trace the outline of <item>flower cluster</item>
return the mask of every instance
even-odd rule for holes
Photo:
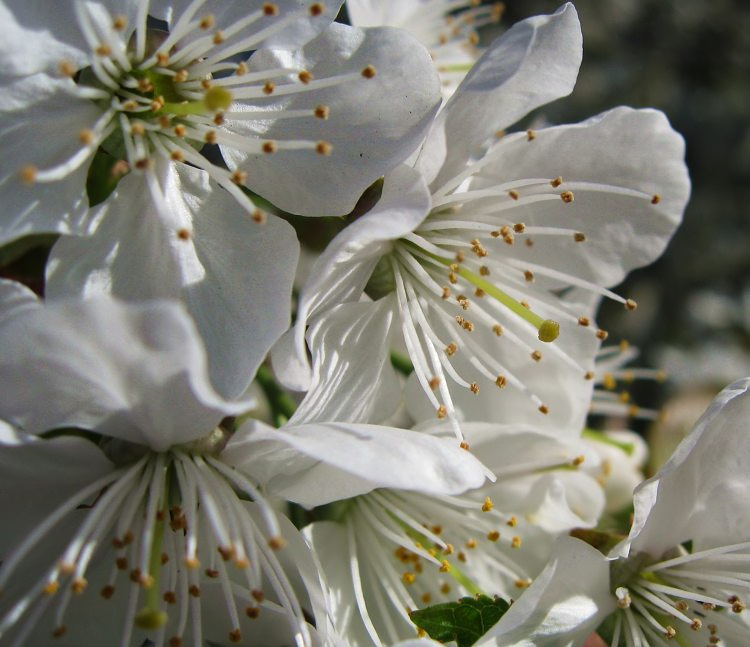
[[[41,240],[47,253],[37,281],[0,280],[0,644],[70,646],[338,645],[433,644],[432,639],[491,645],[573,645],[598,630],[616,645],[745,644],[750,534],[746,504],[748,381],[727,388],[664,469],[636,489],[633,522],[620,536],[602,531],[603,521],[629,509],[631,489],[641,481],[645,447],[638,435],[587,427],[589,411],[624,417],[636,413],[613,394],[631,350],[602,344],[609,334],[595,323],[602,297],[634,311],[636,302],[611,290],[628,272],[656,260],[679,224],[690,191],[682,140],[660,111],[620,107],[573,125],[529,127],[528,113],[572,92],[582,57],[581,31],[574,5],[517,23],[480,48],[479,29],[502,18],[502,4],[433,0],[346,2],[350,25],[334,22],[343,3],[302,0],[3,0],[0,4],[0,146],[0,245],[13,253]],[[514,602],[500,620],[468,639],[454,627],[442,634],[420,618],[469,596]]]

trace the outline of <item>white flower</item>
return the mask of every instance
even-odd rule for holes
[[[555,536],[574,527],[589,526],[598,518],[604,499],[593,478],[575,469],[582,457],[576,453],[581,447],[559,441],[550,434],[529,430],[467,424],[465,430],[476,452],[498,476],[498,483],[451,497],[428,483],[405,483],[403,488],[381,488],[314,512],[323,521],[315,521],[305,530],[321,564],[329,593],[331,613],[336,630],[352,645],[389,644],[416,632],[407,611],[477,593],[515,597],[543,567]],[[505,449],[501,452],[492,450],[501,444]]]
[[[72,0],[54,4],[13,0],[2,5],[2,97],[0,107],[5,125],[0,140],[8,163],[2,167],[0,198],[6,208],[1,241],[36,232],[86,233],[91,229],[87,217],[86,178],[90,161],[97,151],[113,165],[114,176],[131,170],[148,173],[157,157],[202,168],[252,215],[256,205],[240,187],[245,185],[289,212],[331,216],[349,211],[365,187],[413,151],[420,141],[439,100],[438,82],[427,52],[414,38],[392,29],[360,30],[330,23],[340,4],[284,0],[278,2],[199,0],[187,3],[164,0]],[[204,144],[218,144],[229,165],[229,170],[199,152]],[[304,50],[286,52],[308,43]]]
[[[630,536],[605,556],[581,541],[570,538],[561,539],[546,570],[492,630],[483,645],[579,645],[610,614],[611,646],[639,647],[674,644],[735,646],[747,643],[750,628],[744,611],[750,590],[747,564],[750,559],[750,517],[748,505],[750,447],[747,430],[750,413],[750,378],[744,378],[722,391],[661,471],[638,487],[634,495],[635,514]]]
[[[292,582],[301,577],[308,588],[310,611],[323,620],[325,614],[312,556],[291,524],[277,516],[258,488],[253,474],[229,466],[221,454],[232,431],[231,417],[244,412],[252,403],[226,400],[215,393],[207,377],[205,353],[193,324],[179,305],[166,301],[127,306],[110,300],[66,301],[44,306],[20,286],[3,282],[0,333],[0,388],[2,515],[6,521],[0,542],[1,566],[0,635],[9,644],[47,644],[53,634],[80,646],[108,644],[141,645],[147,636],[159,644],[202,646],[208,640],[251,645],[253,632],[282,631],[283,641],[308,646],[314,639]],[[291,563],[284,564],[284,542],[290,542]]]
[[[449,98],[479,56],[482,50],[478,47],[479,38],[477,30],[489,24],[499,21],[504,11],[504,5],[498,2],[489,6],[470,0],[353,0],[347,0],[346,7],[352,25],[362,27],[389,25],[406,29],[416,36],[429,50],[440,75],[445,99]]]
[[[673,131],[661,112],[618,108],[580,124],[495,136],[534,108],[571,92],[581,58],[580,28],[572,4],[554,14],[530,19],[513,26],[485,52],[437,117],[413,169],[401,166],[386,177],[381,199],[370,212],[347,227],[325,250],[302,293],[294,342],[299,365],[282,378],[290,385],[305,389],[310,379],[304,363],[304,323],[323,316],[336,303],[358,299],[364,290],[388,303],[380,311],[394,311],[418,381],[438,417],[446,417],[458,427],[453,395],[459,389],[495,399],[498,388],[522,393],[518,406],[547,413],[560,383],[593,377],[593,358],[605,331],[595,330],[589,305],[574,305],[585,292],[612,297],[632,309],[636,305],[605,288],[620,281],[630,269],[652,261],[660,254],[680,220],[689,190],[682,138]],[[536,381],[540,389],[528,387],[524,374],[534,372],[549,379]],[[289,354],[292,340],[289,334],[275,352]]]

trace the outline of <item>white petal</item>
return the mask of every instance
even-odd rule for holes
[[[315,263],[302,289],[297,312],[297,323],[283,347],[274,348],[275,367],[280,380],[290,388],[305,390],[310,388],[310,375],[307,362],[307,352],[302,339],[307,323],[318,315],[339,304],[359,299],[378,261],[390,248],[391,242],[411,231],[426,217],[430,207],[430,196],[420,175],[407,166],[401,165],[386,175],[380,200],[369,212],[349,225],[331,241]]]
[[[724,389],[711,404],[689,436],[677,448],[670,459],[656,475],[641,485],[634,494],[635,518],[628,542],[634,551],[644,551],[657,556],[687,540],[693,540],[693,551],[750,540],[750,516],[743,514],[750,496],[750,484],[747,467],[750,462],[750,437],[747,432],[750,415],[750,378],[745,378]]]
[[[515,245],[504,251],[516,258],[566,272],[574,276],[606,286],[618,284],[628,271],[651,262],[660,255],[680,222],[690,191],[690,184],[684,160],[684,140],[672,129],[664,114],[654,110],[637,110],[621,107],[601,114],[579,124],[538,130],[530,142],[525,133],[508,136],[496,144],[495,160],[484,169],[471,188],[479,188],[526,178],[563,178],[558,193],[571,189],[575,201],[566,205],[562,199],[532,203],[524,208],[524,189],[519,189],[518,207],[513,209],[513,218],[530,226],[560,226],[571,230],[570,236],[533,236],[534,246]],[[544,278],[537,272],[536,284],[553,289],[565,285],[564,281]],[[578,243],[572,239],[575,231],[585,233],[586,241]],[[659,195],[658,204],[652,204],[653,196]]]
[[[573,645],[582,645],[585,639],[614,608],[613,597],[609,591],[609,563],[601,553],[580,540],[564,536],[557,541],[553,555],[545,569],[482,640],[478,643],[478,647],[567,647]]]
[[[499,130],[507,128],[535,108],[567,95],[573,90],[582,56],[582,38],[577,13],[572,4],[568,3],[552,15],[532,17],[516,24],[492,44],[473,67],[439,115],[421,153],[417,167],[435,187],[455,175],[483,144]]]
[[[0,38],[0,60],[2,60],[2,74],[23,75],[44,71],[54,72],[63,60],[68,60],[78,65],[86,64],[90,54],[73,15],[70,3],[58,2],[51,3],[46,0],[13,0],[0,6],[0,23],[2,27],[2,38]]]
[[[355,303],[342,305],[317,321],[308,332],[309,345],[313,351],[313,379],[309,390],[289,424],[301,424],[325,421],[380,423],[391,415],[399,405],[401,397],[400,383],[390,362],[390,334],[394,324],[394,299],[385,298],[375,303]]]
[[[22,284],[17,282],[5,279],[0,279],[0,326],[7,319],[25,310],[35,308],[42,305],[36,294]]]
[[[137,301],[159,298],[173,298],[183,300],[195,320],[207,348],[213,385],[226,397],[236,397],[245,390],[269,348],[289,325],[292,283],[299,247],[292,227],[273,216],[260,226],[224,190],[209,186],[207,174],[187,166],[166,164],[158,170],[167,208],[158,208],[141,175],[131,174],[122,180],[116,193],[97,212],[98,227],[90,238],[62,238],[53,249],[48,272],[47,295],[52,298],[77,295],[111,294],[121,299]],[[188,233],[184,240],[179,233]]]
[[[88,201],[85,190],[85,184],[88,166],[86,161],[59,181],[27,183],[21,178],[25,168],[31,166],[41,171],[60,165],[84,147],[79,138],[81,132],[91,128],[102,111],[93,102],[72,96],[65,86],[73,83],[68,79],[54,79],[44,73],[18,79],[0,78],[0,115],[2,122],[0,129],[0,144],[5,160],[0,176],[0,201],[3,205],[3,217],[0,226],[0,244],[27,234],[51,232],[68,233],[82,233],[86,232]]]
[[[434,494],[456,494],[481,485],[485,478],[486,470],[474,456],[458,447],[456,441],[437,438],[424,433],[383,426],[329,422],[297,425],[276,429],[255,424],[254,428],[244,427],[231,438],[222,456],[224,460],[256,474],[263,470],[267,473],[269,491],[295,502],[310,507],[363,494],[379,487],[402,489]]]
[[[308,69],[318,80],[353,73],[353,78],[332,87],[254,102],[258,106],[270,109],[313,109],[319,105],[329,106],[329,119],[291,119],[272,121],[260,134],[256,123],[226,120],[231,131],[280,141],[281,149],[272,155],[258,155],[246,160],[246,155],[225,147],[221,149],[231,166],[247,167],[249,187],[285,211],[307,215],[341,215],[352,210],[364,189],[407,157],[421,142],[440,101],[439,83],[429,55],[419,43],[405,32],[392,28],[375,28],[366,31],[338,24],[334,24],[304,48],[294,53],[263,51],[256,53],[249,61],[252,69],[279,68]],[[327,141],[334,146],[331,154],[323,157],[312,150],[283,150],[284,140]],[[366,79],[359,73],[370,64],[378,70],[374,78]],[[242,109],[242,104],[234,104],[233,110]]]
[[[0,439],[0,490],[4,493],[0,500],[0,517],[14,523],[6,523],[0,537],[0,554],[7,558],[9,551],[25,539],[31,531],[68,498],[87,485],[114,470],[114,466],[91,441],[76,437],[61,437],[45,440],[19,433],[9,435],[7,427],[0,420],[0,428],[5,427],[6,431]]]
[[[147,305],[129,306],[101,298],[84,301],[62,301],[42,308],[26,309],[7,319],[0,332],[0,416],[31,434],[68,426],[94,430],[113,437],[148,446],[157,451],[207,435],[223,417],[239,413],[245,404],[226,402],[213,391],[207,376],[205,353],[192,321],[176,303],[158,302]]]

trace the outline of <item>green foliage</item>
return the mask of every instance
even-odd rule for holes
[[[410,617],[417,627],[425,631],[433,639],[444,643],[456,641],[458,647],[471,647],[493,626],[498,622],[510,606],[508,602],[498,597],[492,598],[485,595],[478,595],[474,597],[464,597],[455,602],[439,604],[409,613]]]

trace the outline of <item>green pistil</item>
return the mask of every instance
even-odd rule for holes
[[[505,306],[515,314],[537,327],[539,340],[543,342],[553,342],[559,335],[559,323],[543,318],[535,313],[492,283],[464,267],[460,265],[457,273],[475,286],[479,288]],[[439,259],[450,267],[451,263],[444,259]]]
[[[153,579],[146,590],[145,597],[145,606],[135,615],[134,624],[138,627],[145,630],[157,630],[168,622],[168,614],[160,609],[161,595],[159,583],[162,567],[162,555],[165,526],[168,510],[163,507],[161,515],[157,517],[154,528],[154,537],[151,548],[149,563],[149,574]]]
[[[607,445],[613,446],[619,449],[629,456],[633,455],[635,451],[635,444],[619,441],[618,441],[608,436],[602,431],[587,428],[583,430],[582,437]]]
[[[550,319],[544,319],[489,281],[465,267],[458,265],[454,261],[440,256],[423,249],[419,248],[422,253],[450,268],[474,286],[480,289],[506,307],[512,312],[537,328],[539,340],[543,342],[553,342],[559,335],[560,324]],[[416,247],[412,242],[404,241],[408,245]]]
[[[456,73],[466,73],[471,69],[472,65],[471,63],[466,63],[462,64],[439,65],[439,72]]]

